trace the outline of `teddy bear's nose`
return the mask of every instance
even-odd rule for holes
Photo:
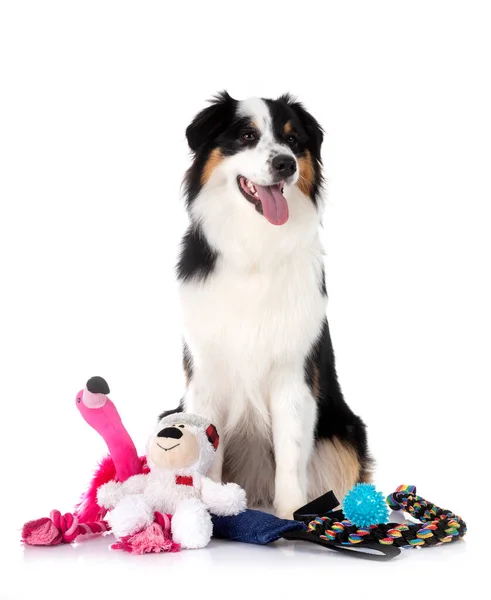
[[[157,435],[157,437],[163,437],[168,438],[179,439],[181,438],[183,434],[181,430],[175,427],[169,427],[162,429]]]

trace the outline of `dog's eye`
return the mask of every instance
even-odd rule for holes
[[[182,425],[178,425],[179,428],[183,428],[186,426]]]
[[[289,145],[294,148],[298,146],[298,141],[297,137],[293,135],[289,135],[286,140]]]
[[[255,132],[251,131],[247,131],[247,132],[242,133],[241,137],[242,141],[247,142],[252,142],[257,140],[257,135]]]

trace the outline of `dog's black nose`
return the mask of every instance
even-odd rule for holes
[[[272,163],[273,168],[277,174],[285,178],[290,176],[294,174],[297,168],[296,161],[293,157],[283,154],[285,155],[278,155],[273,158]]]
[[[181,430],[175,427],[168,427],[163,429],[158,433],[157,437],[161,437],[179,439],[181,438],[183,434]]]

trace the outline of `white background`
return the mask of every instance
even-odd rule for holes
[[[387,589],[431,598],[438,589],[455,596],[484,576],[478,561],[490,558],[480,546],[489,512],[490,295],[489,290],[491,166],[490,20],[486,2],[231,2],[16,2],[0,4],[0,107],[1,397],[0,440],[2,521],[0,598],[99,596],[111,589],[120,597],[173,593],[198,597],[212,587],[220,598],[234,596],[299,598],[307,594],[380,596]],[[52,508],[70,511],[106,448],[74,408],[74,395],[93,374],[105,376],[124,421],[141,450],[157,413],[176,405],[185,387],[181,370],[179,310],[173,269],[179,240],[187,222],[179,192],[183,172],[190,162],[183,130],[214,92],[223,88],[239,99],[253,95],[273,97],[287,91],[297,94],[327,130],[323,151],[328,185],[324,232],[330,320],[340,379],[348,402],[366,421],[377,465],[376,486],[386,494],[402,483],[416,484],[421,495],[462,515],[472,528],[465,543],[431,550],[405,552],[394,564],[357,562],[313,547],[277,545],[266,548],[214,541],[207,550],[137,557],[108,550],[108,538],[69,547],[21,550],[18,530],[27,519],[47,515]]]

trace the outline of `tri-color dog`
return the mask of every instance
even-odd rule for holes
[[[369,480],[371,468],[364,423],[345,403],[336,374],[334,356],[326,315],[326,291],[322,246],[318,235],[322,216],[321,127],[299,102],[287,95],[274,100],[256,98],[238,101],[223,92],[191,122],[186,132],[194,161],[185,176],[185,192],[190,224],[184,238],[177,268],[184,321],[184,364],[188,388],[178,410],[206,415],[217,427],[223,440],[210,474],[213,478],[236,482],[246,490],[250,505],[274,505],[278,515],[291,518],[294,510],[332,488],[339,499],[354,483]]]

